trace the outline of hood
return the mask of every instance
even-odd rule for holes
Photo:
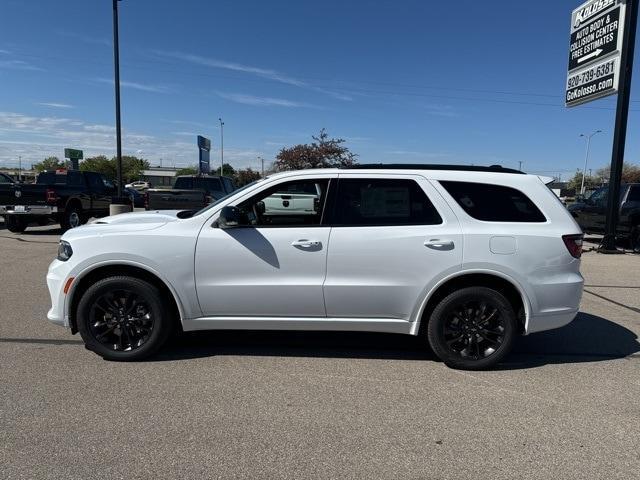
[[[152,211],[125,213],[98,219],[91,222],[90,225],[102,225],[106,224],[111,225],[136,225],[145,226],[149,224],[163,224],[177,220],[177,214],[182,210],[165,210],[161,211]]]
[[[168,223],[178,221],[177,214],[182,210],[169,210],[165,211],[151,211],[127,213],[96,219],[86,225],[68,230],[61,238],[67,240],[84,237],[124,232],[136,232],[156,229]]]

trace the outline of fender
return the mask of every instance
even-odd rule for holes
[[[178,309],[181,323],[185,317],[183,305],[181,300],[172,284],[161,274],[156,270],[143,263],[130,260],[107,260],[91,264],[82,270],[77,274],[73,275],[75,278],[69,293],[64,298],[64,313],[65,323],[68,324],[69,315],[70,301],[73,297],[76,287],[84,277],[93,271],[101,267],[113,265],[114,266],[121,265],[125,265],[139,268],[146,271],[155,276],[169,289]]]
[[[437,282],[428,292],[419,305],[414,316],[411,329],[409,334],[417,335],[419,331],[423,314],[427,304],[435,292],[443,285],[449,281],[460,277],[472,274],[484,274],[499,277],[513,285],[518,292],[523,302],[525,313],[525,335],[528,330],[528,326],[531,315],[531,305],[524,289],[521,284],[512,277],[500,271],[488,269],[471,269],[467,270],[459,271],[444,277]]]

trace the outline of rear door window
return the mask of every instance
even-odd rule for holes
[[[214,193],[220,196],[224,193],[220,179],[216,178],[203,178],[201,179],[196,179],[198,187],[197,188],[204,190],[210,193]]]
[[[477,220],[495,222],[513,222],[530,223],[545,222],[546,218],[533,202],[522,192],[514,188],[498,185],[480,183],[449,181],[440,181],[440,183],[466,213]]]
[[[414,180],[406,179],[339,179],[336,199],[334,224],[340,226],[385,226],[408,225],[433,225],[442,223],[442,219],[422,188]]]
[[[67,181],[66,184],[70,186],[83,186],[85,185],[83,174],[77,171],[69,171],[66,176]]]
[[[193,189],[193,178],[191,177],[181,177],[177,178],[175,183],[174,188],[179,189]]]

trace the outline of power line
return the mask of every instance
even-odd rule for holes
[[[564,103],[547,103],[510,99],[506,99],[471,97],[464,97],[414,92],[389,91],[366,89],[359,87],[341,87],[329,84],[302,85],[304,86],[325,88],[333,90],[333,93],[352,94],[364,93],[369,94],[447,99],[471,102],[486,102],[493,103],[551,107],[565,109]],[[134,63],[120,62],[129,68],[145,70],[162,71],[190,77],[197,76],[260,83],[277,83],[277,80],[270,80],[266,78],[247,78],[247,76],[238,76],[217,74],[201,72],[169,69],[158,69],[156,65],[176,65],[174,63],[157,60],[152,61],[138,60]],[[358,83],[364,83],[416,88],[474,93],[486,93],[500,95],[528,96],[550,98],[562,98],[561,96],[538,93],[524,92],[513,92],[498,90],[464,89],[460,88],[422,85],[398,84],[387,82],[362,81]],[[26,57],[45,59],[75,63],[79,62],[92,63],[98,65],[109,65],[105,62],[97,61],[89,59],[25,54],[20,54]],[[582,109],[615,110],[614,106],[610,107],[583,106]],[[301,80],[314,80],[314,77],[295,77]],[[344,80],[337,80],[343,83],[352,83]],[[151,65],[156,66],[145,66],[140,63]],[[630,110],[638,113],[640,110]],[[637,99],[634,103],[640,103]]]

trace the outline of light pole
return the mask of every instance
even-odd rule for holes
[[[581,185],[581,189],[580,193],[584,195],[585,187],[585,180],[588,161],[590,150],[590,145],[592,137],[599,133],[603,133],[601,130],[597,130],[592,133],[588,135],[580,134],[580,137],[587,138],[587,145],[584,165]]]
[[[21,181],[21,177],[22,175],[21,170],[22,172],[21,163],[21,156],[19,156],[19,160],[18,177],[18,181]]]
[[[220,175],[222,178],[223,174],[224,154],[224,139],[223,130],[224,124],[223,119],[219,118],[221,134],[221,160]]]
[[[261,175],[264,179],[264,159],[262,157],[258,157],[261,163]]]
[[[117,175],[117,192],[118,200],[119,202],[122,195],[122,156],[121,133],[120,91],[119,53],[118,11],[118,0],[113,0],[113,23],[114,45],[114,75],[115,97],[116,119]]]

